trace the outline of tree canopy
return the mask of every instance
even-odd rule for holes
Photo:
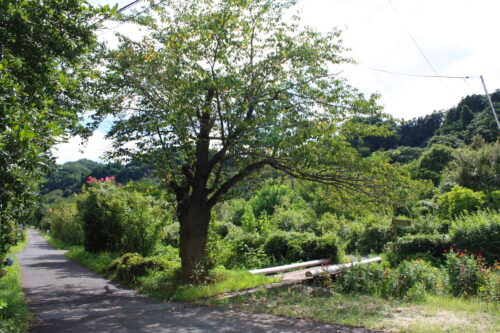
[[[97,10],[90,7],[84,0],[29,0],[11,1],[1,0],[0,5],[0,202],[0,263],[9,245],[16,241],[15,226],[20,223],[27,223],[33,213],[40,181],[44,172],[52,162],[50,148],[68,131],[78,128],[77,105],[79,92],[74,89],[79,78],[79,71],[83,58],[97,43],[93,31],[99,17],[105,17],[107,10]]]
[[[348,139],[360,134],[368,135],[385,134],[386,130],[378,126],[349,121],[351,117],[376,114],[380,111],[373,98],[366,99],[336,74],[334,65],[351,60],[343,58],[338,31],[321,34],[309,28],[301,28],[297,17],[288,15],[295,1],[247,0],[192,1],[166,0],[160,7],[150,2],[153,13],[141,21],[150,31],[141,41],[121,35],[118,48],[110,51],[104,61],[103,79],[96,84],[107,101],[92,115],[97,122],[112,113],[116,120],[108,136],[114,140],[114,156],[141,158],[155,165],[168,188],[177,196],[177,216],[180,222],[180,250],[182,261],[182,277],[192,279],[196,272],[205,272],[205,248],[211,208],[234,186],[251,174],[269,166],[290,176],[330,185],[340,191],[370,195],[383,187],[376,179],[390,174],[389,165],[376,156],[365,159],[350,145]]]

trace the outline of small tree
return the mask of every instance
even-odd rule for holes
[[[467,188],[462,187],[458,185],[455,185],[450,192],[445,193],[438,198],[438,204],[441,210],[441,215],[446,218],[454,218],[460,214],[469,212],[477,210],[485,201],[485,196],[483,192],[475,192]]]
[[[500,190],[500,142],[489,144],[485,144],[481,137],[476,136],[471,146],[458,150],[454,155],[454,159],[449,165],[444,174],[445,179],[452,183],[469,188],[475,191],[483,191],[487,194],[496,190]]]
[[[17,225],[29,223],[38,204],[37,192],[49,165],[53,163],[50,150],[61,138],[64,134],[78,127],[77,109],[85,90],[80,91],[75,89],[79,80],[78,75],[88,52],[98,44],[93,30],[98,27],[99,17],[106,17],[109,8],[96,10],[83,0],[20,0],[18,1],[0,1],[0,264],[8,247],[16,241],[15,232]]]
[[[145,21],[150,32],[141,42],[120,35],[118,49],[110,51],[106,60],[106,77],[98,84],[107,102],[93,116],[98,121],[111,113],[118,117],[108,136],[114,139],[115,155],[142,159],[155,165],[168,188],[174,193],[177,201],[177,216],[180,222],[180,254],[182,261],[182,277],[186,279],[198,278],[196,272],[206,273],[205,261],[208,230],[212,208],[237,184],[253,173],[269,167],[291,176],[334,186],[339,192],[346,191],[371,195],[386,184],[374,180],[392,173],[387,162],[376,155],[365,160],[348,144],[348,139],[360,134],[369,135],[382,133],[377,126],[348,121],[351,116],[372,115],[378,112],[374,98],[367,100],[333,72],[335,65],[350,60],[340,57],[339,31],[324,35],[307,28],[300,29],[297,17],[286,19],[287,10],[296,2],[285,0],[166,0],[161,7],[149,2],[154,14]]]

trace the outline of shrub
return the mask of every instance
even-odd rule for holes
[[[294,239],[297,239],[301,237],[310,237],[311,235],[304,234],[290,233],[279,232],[270,236],[266,241],[264,245],[264,250],[266,254],[274,258],[278,262],[291,262],[295,261],[300,260],[301,256],[301,252],[300,243],[291,241]]]
[[[314,226],[315,222],[315,215],[313,211],[308,209],[298,209],[278,208],[275,212],[270,221],[273,226],[278,229],[284,231],[314,232],[318,228]]]
[[[263,267],[271,264],[271,260],[262,247],[266,239],[257,233],[241,233],[243,234],[230,235],[228,241],[231,247],[231,253],[230,257],[226,263],[224,263],[227,267],[238,268],[254,268]]]
[[[264,248],[265,253],[279,262],[285,262],[287,263],[299,261],[321,259],[329,259],[333,262],[339,262],[342,252],[341,246],[339,246],[337,238],[333,235],[327,235],[319,237],[313,234],[303,233],[281,233],[272,234],[266,241]]]
[[[443,220],[434,215],[429,215],[425,216],[418,216],[417,218],[413,219],[411,227],[408,228],[411,234],[435,234],[439,233],[444,234],[448,233],[451,224],[450,221],[445,219]],[[398,229],[398,235],[400,234]]]
[[[498,176],[500,173],[500,143],[497,141],[496,143],[486,144],[479,142],[475,142],[475,147],[469,146],[456,152],[453,160],[448,167],[448,169],[445,173],[445,177],[451,182],[475,191],[482,191],[489,193],[496,190],[500,190],[500,179]]]
[[[335,287],[339,292],[364,294],[387,297],[391,297],[414,300],[419,299],[427,293],[433,293],[439,291],[443,284],[444,277],[440,269],[433,267],[427,262],[420,260],[404,261],[395,269],[391,269],[381,264],[358,265],[338,275],[337,281]]]
[[[232,218],[232,223],[237,226],[241,226],[243,228],[247,231],[251,232],[256,230],[256,218],[253,212],[252,207],[248,204],[246,203],[236,211]]]
[[[444,284],[444,278],[440,269],[434,267],[426,261],[417,259],[412,261],[403,261],[393,273],[391,290],[393,296],[398,298],[413,299],[413,300],[422,298],[425,293],[434,293],[440,289]]]
[[[491,208],[496,210],[500,210],[500,190],[495,190],[497,191],[491,191],[493,192],[489,193],[488,197]]]
[[[180,241],[180,236],[179,232],[180,230],[180,226],[178,222],[176,221],[172,221],[171,223],[167,223],[163,228],[163,236],[164,234],[163,241],[164,245],[171,246],[177,248],[179,247]]]
[[[117,281],[127,284],[134,284],[138,277],[146,275],[149,270],[166,270],[169,266],[165,260],[158,257],[150,257],[146,258],[136,253],[126,253],[112,262],[108,267],[108,271],[115,274]]]
[[[106,251],[125,253],[126,252],[135,252],[145,255],[151,254],[162,237],[160,232],[164,222],[164,212],[152,197],[145,196],[138,192],[130,191],[125,187],[118,187],[111,181],[94,183],[79,197],[77,202],[79,215],[83,223],[85,249],[91,252]]]
[[[259,217],[264,211],[269,216],[273,215],[276,208],[283,205],[290,206],[304,206],[305,204],[304,200],[295,192],[289,187],[285,185],[273,184],[271,185],[266,185],[256,192],[255,196],[251,198],[249,202],[252,207],[256,217]]]
[[[485,282],[480,288],[479,286],[478,297],[488,302],[497,303],[500,299],[500,266],[498,262],[495,267],[487,270],[483,271]]]
[[[338,274],[335,286],[335,289],[340,292],[347,293],[355,293],[381,296],[386,295],[390,288],[390,280],[388,279],[389,269],[380,264],[369,264],[367,265],[357,265],[350,269],[342,272]]]
[[[432,261],[435,259],[442,259],[445,252],[444,251],[449,249],[452,245],[450,237],[448,235],[434,234],[431,235],[419,234],[417,235],[407,235],[397,239],[397,241],[388,244],[387,250],[388,259],[392,265],[396,265],[405,260],[415,259],[419,257]]]
[[[456,296],[462,296],[467,297],[477,295],[481,287],[487,284],[486,272],[487,270],[485,266],[484,261],[481,257],[477,257],[465,251],[455,250],[451,249],[446,255],[446,261],[445,266],[448,273],[449,281],[449,285],[452,293]]]
[[[330,234],[319,237],[316,236],[312,237],[307,237],[303,239],[299,240],[298,244],[302,250],[301,255],[300,254],[302,260],[329,259],[331,263],[336,263],[340,262],[343,252],[339,244],[338,240],[335,235]]]
[[[462,216],[454,221],[451,230],[453,245],[457,248],[462,249],[466,249],[476,254],[480,253],[485,259],[487,263],[491,265],[496,261],[500,260],[500,214],[492,211],[481,211],[474,214],[466,215]]]
[[[475,192],[467,188],[462,187],[458,185],[455,185],[450,192],[445,193],[439,197],[437,202],[440,207],[441,215],[442,217],[450,219],[456,217],[461,214],[477,210],[485,201],[485,196],[483,192]]]
[[[83,230],[81,221],[77,216],[77,211],[76,204],[72,203],[60,203],[52,206],[48,211],[48,213],[44,218],[43,224],[48,224],[52,233],[52,236],[60,240],[69,245],[83,245]]]
[[[359,235],[359,239],[357,241],[357,250],[361,253],[379,253],[383,251],[384,246],[394,238],[391,227],[382,225],[372,225],[374,226],[369,226]]]

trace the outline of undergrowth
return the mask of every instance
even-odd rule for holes
[[[15,260],[13,265],[9,267],[4,267],[7,273],[7,274],[0,279],[0,332],[5,333],[18,333],[27,331],[28,326],[31,319],[31,315],[28,308],[26,301],[24,298],[21,284],[20,269],[18,260]],[[14,254],[21,251],[26,244],[26,240],[9,249],[8,257],[14,257]]]

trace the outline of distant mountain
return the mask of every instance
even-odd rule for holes
[[[41,194],[46,194],[55,190],[61,190],[63,198],[69,196],[73,193],[81,192],[81,188],[87,177],[91,176],[97,178],[102,178],[108,176],[115,176],[118,183],[124,184],[130,181],[136,181],[146,177],[153,177],[153,170],[152,166],[133,162],[125,165],[118,163],[112,163],[106,164],[100,163],[86,159],[80,159],[80,160],[63,164],[58,169],[48,176],[45,185],[42,187]]]

